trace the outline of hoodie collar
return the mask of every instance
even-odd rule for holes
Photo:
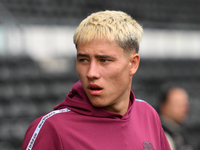
[[[72,89],[68,95],[66,96],[65,100],[58,105],[54,107],[54,110],[66,108],[68,108],[73,111],[80,114],[88,116],[98,117],[103,118],[117,118],[125,120],[129,118],[130,117],[130,113],[132,109],[134,101],[135,101],[135,97],[132,91],[131,91],[130,95],[130,99],[128,111],[123,116],[119,114],[111,112],[108,111],[103,108],[99,107],[94,107],[90,102],[87,96],[84,91],[84,90],[80,81],[79,81],[73,85]]]

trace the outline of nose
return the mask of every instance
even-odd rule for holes
[[[91,80],[100,78],[99,66],[98,66],[97,62],[95,62],[94,60],[90,62],[89,68],[87,74],[87,78]]]

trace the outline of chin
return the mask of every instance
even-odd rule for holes
[[[106,105],[101,102],[103,101],[99,100],[93,100],[95,99],[91,100],[90,99],[90,103],[95,107],[106,107]]]

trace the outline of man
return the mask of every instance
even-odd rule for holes
[[[65,100],[54,108],[55,110],[35,120],[28,129],[23,142],[22,150],[79,150],[142,150],[170,150],[169,146],[160,122],[159,117],[155,110],[147,103],[140,100],[136,100],[134,95],[131,89],[132,77],[138,69],[140,59],[138,52],[143,30],[141,26],[126,13],[119,11],[103,11],[92,14],[82,21],[76,30],[74,36],[74,40],[77,50],[77,59],[76,68],[80,81],[75,83]]]
[[[184,89],[180,87],[171,86],[173,87],[168,87],[161,92],[160,104],[159,108],[162,125],[172,150],[192,150],[192,147],[186,143],[185,137],[184,136],[185,129],[181,126],[186,119],[188,115],[189,105],[189,98],[188,94],[185,89]]]

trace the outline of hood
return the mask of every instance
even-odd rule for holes
[[[96,117],[105,118],[116,118],[125,119],[129,118],[133,103],[135,99],[135,97],[132,91],[131,90],[130,99],[129,108],[125,115],[122,116],[122,115],[108,111],[103,108],[99,107],[94,107],[90,102],[84,90],[80,81],[79,81],[73,85],[72,89],[66,97],[65,100],[56,106],[55,105],[54,110],[62,109],[65,108],[69,108],[70,110],[83,115]]]

